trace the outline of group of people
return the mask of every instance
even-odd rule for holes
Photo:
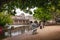
[[[35,22],[31,21],[30,20],[30,25],[31,29],[36,29],[34,28],[40,27],[40,29],[45,28],[43,26],[43,22],[39,21],[40,22],[34,21]]]
[[[33,34],[37,29],[39,26],[41,30],[43,27],[43,22],[39,21],[40,22],[36,21],[32,22],[34,21],[30,21],[30,29],[33,30]]]

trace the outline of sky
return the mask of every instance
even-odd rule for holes
[[[15,15],[20,15],[22,13],[26,14],[24,15],[27,16],[31,14],[27,13],[26,13],[22,11],[18,8],[17,7],[16,12],[17,14]],[[37,8],[32,8],[34,9],[29,9],[34,13],[33,11]]]

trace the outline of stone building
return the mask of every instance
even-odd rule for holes
[[[29,23],[29,19],[26,19],[24,14],[22,13],[23,14],[19,15],[12,16],[13,21],[13,25],[27,25]]]
[[[34,21],[36,20],[32,17],[34,16],[26,16],[25,18],[30,20],[28,21]]]
[[[7,36],[13,36],[25,33],[27,31],[29,31],[29,19],[26,19],[24,14],[19,15],[11,16],[13,20],[13,24],[9,25],[8,29],[10,29],[10,35],[8,31],[8,34]]]

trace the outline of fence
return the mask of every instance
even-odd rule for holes
[[[22,34],[26,32],[27,31],[28,32],[30,30],[29,25],[24,25],[22,26],[16,27],[12,27],[9,29],[4,29],[6,37],[7,36],[11,36],[9,37],[13,36],[20,34]],[[16,35],[14,35],[14,34],[15,34]]]

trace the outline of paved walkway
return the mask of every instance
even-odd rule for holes
[[[37,29],[38,34],[34,35],[33,35],[26,33],[25,34],[12,37],[10,37],[3,40],[60,40],[60,26],[46,26],[45,28],[41,29],[37,28],[38,30]]]

